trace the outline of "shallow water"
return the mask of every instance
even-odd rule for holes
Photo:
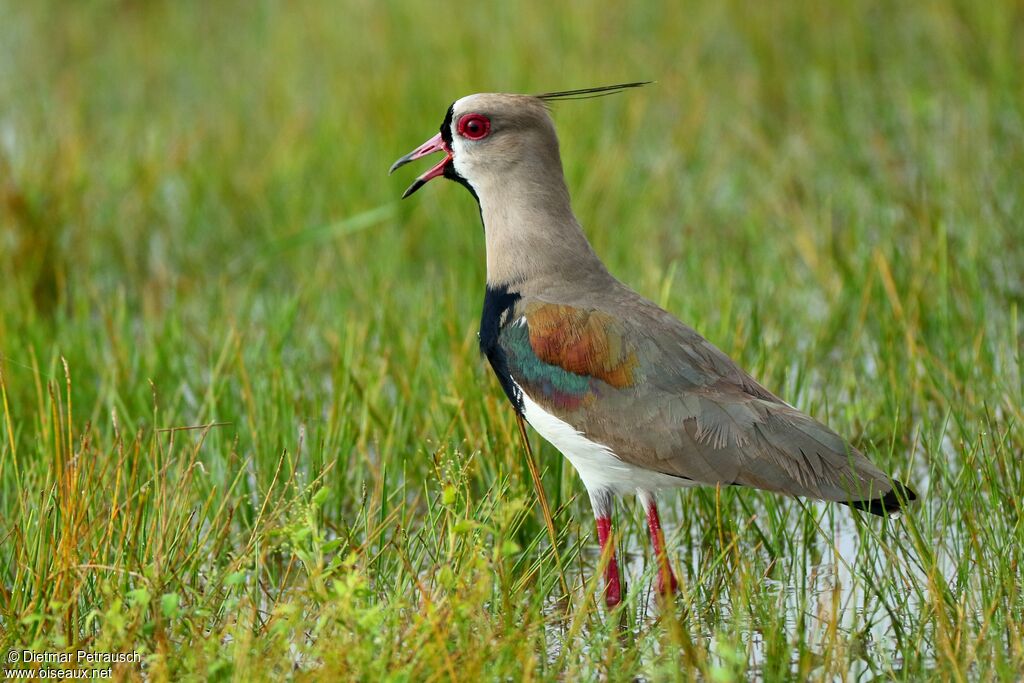
[[[802,531],[794,530],[793,555],[774,558],[785,565],[788,574],[779,579],[779,570],[759,579],[763,599],[776,600],[782,609],[775,623],[756,623],[744,604],[742,614],[734,611],[734,591],[751,589],[727,581],[718,585],[714,604],[707,604],[698,582],[707,563],[699,538],[683,539],[674,530],[669,518],[679,514],[665,513],[667,542],[684,593],[681,600],[717,615],[717,624],[698,619],[691,635],[702,640],[713,657],[720,645],[713,628],[739,632],[747,650],[747,665],[755,677],[767,660],[763,633],[770,628],[784,628],[789,643],[804,639],[805,649],[817,654],[839,640],[851,651],[850,680],[870,679],[880,668],[898,672],[903,665],[897,640],[905,629],[898,616],[922,611],[921,594],[909,585],[926,586],[930,580],[914,558],[897,556],[899,551],[882,552],[879,540],[858,527],[867,523],[876,533],[882,521],[865,515],[862,523],[847,509],[838,505],[833,515],[823,515],[827,504],[809,504],[808,508],[816,519],[827,519],[805,539]],[[635,608],[635,636],[656,626],[661,608],[652,587],[647,544],[632,527],[620,541],[619,562],[628,591],[643,592]],[[867,577],[889,578],[908,589],[898,596],[903,604],[891,611],[880,602]],[[595,574],[600,554],[595,540],[589,538],[582,546],[583,576],[577,563],[570,584],[578,587]],[[936,547],[936,572],[950,584],[956,576],[956,563],[944,542]],[[549,658],[557,659],[565,633],[558,614],[565,614],[561,605],[550,604],[552,637]],[[742,553],[765,553],[757,544],[757,535],[739,528]],[[791,671],[798,672],[800,651],[791,648]],[[897,519],[889,519],[902,539],[906,536]],[[888,603],[899,588],[882,588]],[[934,659],[934,653],[922,653],[926,662]],[[827,642],[833,627],[839,634]],[[685,492],[675,504],[685,504]],[[697,567],[697,576],[690,575],[690,567]],[[581,588],[574,598],[583,600]],[[809,543],[815,552],[805,552]]]

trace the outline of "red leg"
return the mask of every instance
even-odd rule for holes
[[[614,607],[621,602],[622,593],[619,573],[614,545],[614,541],[611,538],[611,522],[610,517],[597,517],[596,522],[599,542],[604,558],[606,547],[610,542],[611,546],[608,563],[605,572],[605,604],[610,608]]]
[[[678,583],[671,568],[665,548],[664,536],[657,508],[653,496],[642,496],[643,501],[646,507],[646,514],[649,527],[650,536],[656,560],[659,568],[656,585],[659,594],[664,595],[676,594],[678,587]]]

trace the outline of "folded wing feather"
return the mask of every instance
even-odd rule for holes
[[[891,481],[861,453],[826,426],[785,403],[754,380],[702,336],[648,302],[621,310],[584,308],[536,299],[520,303],[513,323],[503,327],[499,339],[515,382],[535,401],[594,441],[607,445],[620,459],[638,466],[708,484],[741,485],[835,501],[871,501],[892,491]]]

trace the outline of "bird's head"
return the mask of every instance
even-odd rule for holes
[[[437,152],[443,152],[445,156],[440,162],[418,177],[402,196],[406,198],[435,177],[443,177],[462,183],[477,197],[482,188],[494,183],[502,183],[513,169],[525,168],[529,177],[531,168],[561,170],[556,132],[548,110],[549,101],[601,96],[644,84],[630,83],[596,88],[531,95],[485,93],[470,95],[455,101],[449,108],[437,134],[408,154],[400,158],[391,166],[390,173],[410,162]]]

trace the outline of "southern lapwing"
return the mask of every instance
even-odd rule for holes
[[[881,516],[917,497],[908,486],[889,478],[845,439],[766,389],[697,332],[613,277],[589,244],[573,212],[563,174],[555,128],[548,110],[549,101],[605,95],[640,83],[538,95],[476,94],[457,99],[449,108],[437,135],[394,163],[391,170],[438,151],[445,157],[417,179],[402,196],[407,197],[439,175],[464,185],[477,200],[485,230],[487,279],[479,338],[481,348],[516,411],[573,464],[589,493],[603,553],[611,535],[613,497],[634,492],[644,507],[658,564],[657,587],[661,594],[674,592],[678,584],[668,561],[654,494],[675,487],[744,485],[780,493],[842,503]],[[606,566],[605,601],[611,607],[621,602],[622,588],[613,547]]]

